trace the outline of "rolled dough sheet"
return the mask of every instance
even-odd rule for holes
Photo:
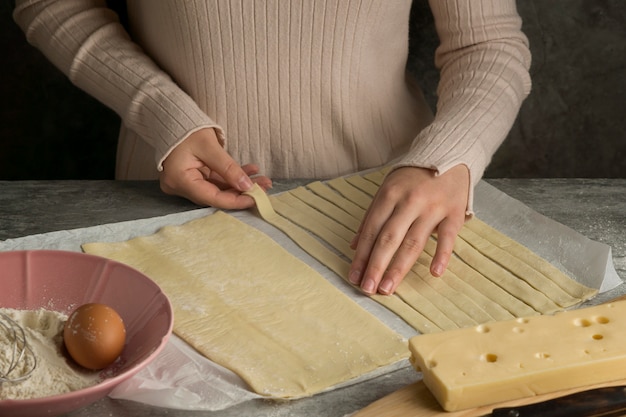
[[[219,212],[178,226],[167,226],[152,235],[114,243],[91,243],[82,245],[85,252],[117,260],[141,270],[158,283],[171,300],[175,314],[174,332],[209,359],[235,372],[258,394],[274,398],[294,398],[311,395],[408,357],[407,341],[333,286],[309,266],[288,252],[263,233],[225,213]]]

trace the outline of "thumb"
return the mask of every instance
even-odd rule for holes
[[[241,192],[248,191],[253,185],[252,181],[243,169],[228,153],[220,144],[214,129],[205,129],[198,132],[199,136],[188,138],[193,140],[188,143],[193,147],[192,152],[200,160],[215,174],[222,178],[225,183],[237,190]]]
[[[213,171],[222,177],[226,183],[240,192],[244,192],[250,190],[253,185],[252,181],[239,164],[237,164],[225,151],[224,154],[227,157],[220,161],[219,159],[213,162],[219,165],[212,167]]]

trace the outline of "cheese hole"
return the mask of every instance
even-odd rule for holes
[[[550,358],[550,354],[543,352],[539,352],[535,354],[535,357],[539,359],[546,359]]]
[[[609,319],[605,317],[601,316],[597,316],[599,317],[595,317],[595,321],[600,324],[607,324],[609,323]]]
[[[476,327],[476,330],[480,333],[487,333],[491,330],[490,329],[488,326],[484,325],[480,325]]]
[[[515,327],[512,329],[514,333],[523,333],[524,331],[524,329],[519,327]]]
[[[497,355],[495,354],[489,353],[481,355],[481,359],[482,361],[490,363],[495,363],[497,360]]]
[[[595,334],[591,337],[595,340],[599,340],[603,339],[603,336],[600,334]]]
[[[432,360],[427,363],[427,368],[431,369],[436,367],[437,365],[437,361],[433,360]]]
[[[528,319],[524,318],[520,318],[516,319],[517,322],[521,324],[526,324],[528,323]]]
[[[591,325],[591,322],[586,319],[583,319],[579,318],[574,320],[574,324],[577,326],[582,327],[587,327]]]

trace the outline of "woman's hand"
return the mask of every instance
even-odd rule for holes
[[[439,176],[435,176],[433,171],[427,169],[410,167],[399,168],[388,175],[375,196],[351,245],[355,252],[349,275],[350,282],[361,287],[366,294],[392,294],[420,255],[429,237],[433,232],[437,232],[437,248],[430,267],[431,275],[441,276],[446,268],[453,250],[456,237],[465,220],[469,191],[469,171],[465,165],[458,165]]]
[[[173,149],[163,163],[163,170],[160,175],[160,182],[161,188],[165,193],[184,197],[201,206],[211,206],[223,209],[242,209],[254,206],[254,200],[249,196],[241,194],[251,188],[254,182],[266,190],[270,188],[272,184],[270,179],[264,176],[250,177],[258,174],[258,166],[251,164],[239,166],[219,143],[217,136],[213,128],[206,128],[193,133],[185,140]]]

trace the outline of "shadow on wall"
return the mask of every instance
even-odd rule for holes
[[[485,173],[485,177],[626,177],[626,118],[624,112],[626,89],[626,2],[619,0],[588,1],[582,0],[518,0],[518,9],[524,21],[523,28],[529,39],[533,56],[532,69],[533,89],[507,139],[499,150]],[[34,48],[27,44],[23,34],[11,18],[14,1],[4,0],[0,4],[0,46],[5,64],[1,66],[0,141],[0,179],[113,179],[116,144],[120,121],[117,115],[75,87]],[[432,64],[432,55],[438,42],[426,0],[414,0],[410,68],[421,80],[428,100],[434,108],[436,100],[435,92],[438,75]]]

